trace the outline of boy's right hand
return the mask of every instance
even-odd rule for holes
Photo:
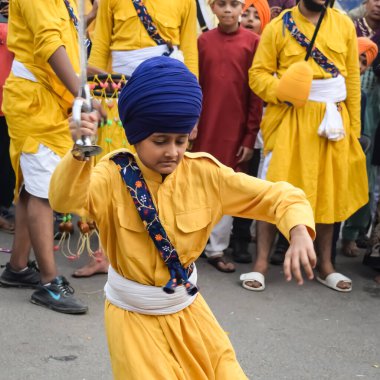
[[[81,124],[79,129],[77,125],[72,116],[69,119],[69,126],[73,141],[77,141],[81,136],[96,136],[97,134],[98,125],[101,119],[101,114],[95,110],[89,113],[81,113]]]

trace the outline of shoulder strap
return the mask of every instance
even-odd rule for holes
[[[200,26],[201,31],[203,32],[207,32],[209,30],[208,28],[204,17],[199,3],[199,0],[196,0],[197,15],[197,19]]]
[[[117,166],[136,207],[137,210],[151,238],[168,268],[170,275],[170,279],[163,289],[168,294],[174,293],[176,286],[183,283],[189,295],[193,295],[197,293],[198,289],[195,285],[189,282],[187,270],[181,265],[177,252],[170,241],[164,228],[161,223],[150,193],[141,171],[133,155],[126,152],[122,152],[110,158]]]
[[[310,44],[310,40],[300,31],[295,23],[294,19],[293,19],[291,11],[289,11],[283,14],[283,22],[284,26],[288,29],[292,37],[303,47],[307,50]],[[318,48],[314,46],[311,52],[311,56],[318,65],[324,70],[332,75],[332,77],[336,77],[340,74],[339,70],[332,61],[327,58]]]

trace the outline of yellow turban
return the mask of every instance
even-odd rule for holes
[[[370,66],[375,59],[378,53],[378,48],[376,44],[373,41],[366,37],[358,37],[358,45],[359,55],[360,55],[364,53],[366,54],[367,61],[367,65]]]
[[[271,15],[269,6],[267,0],[246,0],[244,8],[243,7],[243,12],[249,8],[251,6],[252,6],[257,10],[261,23],[261,31],[263,31],[264,27],[269,23]]]

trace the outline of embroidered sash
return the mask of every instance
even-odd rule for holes
[[[295,23],[294,19],[293,19],[291,11],[287,11],[283,16],[283,23],[284,25],[299,44],[307,50],[310,45],[310,40],[300,31]],[[327,58],[317,47],[313,46],[311,56],[318,65],[322,67],[322,69],[331,74],[333,78],[337,77],[340,73],[339,70],[332,61]]]
[[[71,20],[78,33],[79,33],[79,26],[78,19],[74,12],[74,10],[68,0],[63,0],[67,9],[68,12]],[[86,48],[89,48],[91,42],[87,37],[84,42]]]
[[[150,193],[141,171],[136,162],[132,154],[124,153],[119,153],[111,158],[117,166],[131,196],[145,227],[169,270],[170,275],[170,279],[163,289],[167,293],[172,294],[177,286],[183,284],[188,294],[192,296],[198,292],[198,288],[193,284],[189,282],[187,270],[182,265],[179,259],[178,254],[169,239],[159,219],[158,213],[155,207]]]
[[[145,28],[149,35],[154,41],[158,45],[168,45],[169,52],[162,54],[166,56],[169,56],[173,50],[171,44],[164,40],[160,35],[157,29],[142,0],[131,0],[135,8],[137,15]]]

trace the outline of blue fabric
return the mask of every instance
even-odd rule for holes
[[[202,93],[196,77],[191,73],[183,63],[170,57],[161,56],[148,59],[138,66],[121,92],[118,102],[119,116],[125,130],[129,143],[134,144],[157,132],[162,133],[190,133],[200,116],[202,103]]]

